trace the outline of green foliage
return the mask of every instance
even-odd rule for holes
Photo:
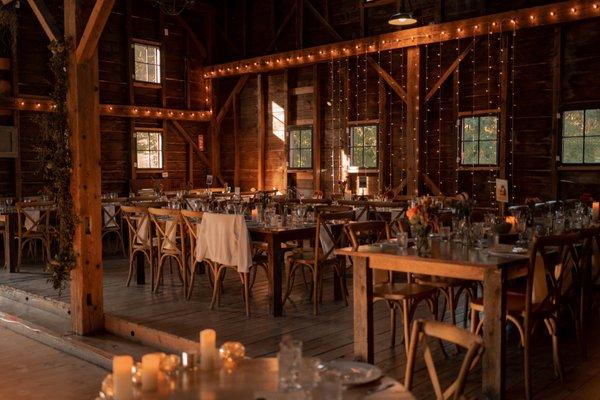
[[[289,158],[290,168],[312,168],[312,129],[294,129],[289,131]]]
[[[48,264],[47,269],[50,274],[49,281],[53,283],[53,288],[61,292],[65,289],[70,277],[70,272],[75,264],[75,254],[73,242],[77,218],[74,212],[73,201],[70,190],[72,173],[72,161],[70,147],[70,133],[68,123],[68,114],[66,106],[67,87],[66,52],[64,44],[60,42],[52,42],[49,47],[52,53],[49,64],[55,80],[51,98],[55,105],[54,112],[36,115],[34,119],[40,128],[41,140],[35,148],[38,160],[42,166],[42,174],[47,184],[44,190],[46,194],[55,198],[57,208],[58,226],[58,252]]]
[[[361,168],[378,168],[378,153],[377,149],[378,145],[378,127],[375,125],[368,125],[366,126],[356,126],[350,128],[351,149],[351,165]]]
[[[462,156],[461,161],[463,165],[493,165],[497,164],[497,148],[498,120],[497,116],[475,116],[471,117],[465,117],[461,119],[462,141]]]
[[[600,109],[589,109],[587,110],[580,110],[564,111],[563,116],[562,147],[562,162],[575,164],[600,163]]]

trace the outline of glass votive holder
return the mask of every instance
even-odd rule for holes
[[[181,363],[181,358],[177,355],[171,354],[162,358],[160,362],[159,367],[160,371],[167,375],[171,375],[177,370]]]
[[[189,351],[185,352],[182,352],[181,359],[181,364],[184,369],[189,370],[195,370],[198,358],[198,355],[196,351]]]
[[[219,348],[219,355],[222,362],[222,366],[228,369],[233,369],[237,367],[244,359],[245,355],[245,348],[242,343],[238,342],[226,342]]]

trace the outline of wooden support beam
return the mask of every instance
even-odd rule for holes
[[[223,105],[220,110],[216,118],[216,126],[220,126],[227,113],[231,107],[233,101],[234,95],[239,95],[239,94],[245,85],[250,75],[243,75],[238,81]]]
[[[398,186],[396,186],[393,190],[394,194],[394,198],[397,198],[407,185],[407,178],[403,178]],[[413,196],[408,195],[411,197]]]
[[[338,42],[289,52],[275,54],[205,67],[202,72],[206,78],[216,78],[251,73],[257,73],[290,68],[294,68],[356,56],[422,45],[486,35],[490,33],[489,27],[494,34],[535,27],[573,22],[586,19],[600,17],[600,7],[594,8],[594,3],[572,0],[540,6],[515,10],[456,21],[401,30],[354,40],[343,41],[323,16],[315,8],[309,0],[305,0],[305,6]],[[534,19],[529,18],[533,15]]]
[[[193,44],[195,48],[200,54],[203,59],[205,59],[209,56],[206,48],[202,42],[194,31],[185,20],[181,15],[175,15],[174,18],[178,23],[187,33],[190,40]]]
[[[234,187],[240,187],[240,164],[241,153],[240,148],[239,125],[239,102],[238,95],[234,94],[232,109],[233,115],[233,125],[234,147]]]
[[[296,49],[303,49],[303,38],[304,34],[303,30],[304,26],[304,0],[296,0],[296,11],[297,9],[296,18],[296,28],[297,34]]]
[[[68,118],[73,166],[71,189],[75,214],[79,218],[75,228],[74,249],[76,256],[76,264],[70,275],[70,293],[72,328],[77,334],[87,334],[103,329],[104,323],[103,302],[102,231],[100,156],[101,152],[98,81],[98,58],[96,49],[90,59],[82,63],[77,63],[76,58],[77,28],[80,24],[78,7],[88,0],[64,0],[64,18],[67,58],[67,100]]]
[[[402,101],[407,102],[407,96],[406,92],[402,86],[386,71],[371,57],[368,57],[369,64],[378,74],[392,89],[400,98]]]
[[[425,102],[428,102],[435,94],[452,74],[458,67],[462,61],[471,50],[476,44],[479,38],[474,38],[469,44],[452,63],[444,72],[431,88],[427,94],[425,98]]]
[[[291,7],[288,13],[284,18],[281,23],[278,29],[273,38],[269,44],[266,48],[265,53],[268,53],[273,50],[281,34],[291,19],[295,12],[297,8],[297,6],[296,2],[294,2]]]
[[[321,179],[321,161],[322,139],[322,131],[323,127],[322,114],[322,96],[320,88],[319,71],[319,66],[314,64],[313,69],[312,115],[313,121],[313,149],[312,153],[313,157],[312,163],[313,163],[313,185],[314,190],[322,190]]]
[[[501,38],[500,86],[499,111],[499,155],[498,159],[499,175],[499,179],[506,179],[506,174],[507,164],[506,160],[507,156],[507,144],[509,132],[508,128],[509,124],[508,112],[509,108],[509,89],[510,75],[509,54],[510,49],[507,35]],[[506,204],[504,203],[499,203],[500,215],[503,216]]]
[[[390,130],[388,118],[388,99],[386,87],[384,81],[380,80],[378,83],[378,91],[379,99],[378,103],[379,111],[378,109],[379,121],[378,125],[379,127],[379,158],[380,162],[379,169],[379,191],[383,192],[385,188],[392,184],[389,180],[389,157],[391,156],[388,151],[389,145],[388,128]]]
[[[257,190],[264,190],[265,186],[265,178],[266,154],[267,126],[268,98],[267,75],[259,74],[257,78],[257,87],[258,129],[258,137],[257,141],[258,145],[257,185]]]
[[[423,105],[423,89],[421,69],[421,52],[419,46],[407,48],[407,98],[406,145],[406,163],[408,195],[418,196],[419,194],[421,176],[420,171],[420,154],[419,149],[421,140],[421,136]]]
[[[552,195],[554,199],[558,199],[559,194],[559,177],[558,166],[560,130],[560,124],[561,120],[559,116],[559,110],[561,99],[562,57],[562,28],[559,26],[554,29],[554,49],[552,63],[552,144],[551,148],[552,158],[551,162],[552,166],[551,173],[551,185]]]
[[[56,21],[50,12],[44,1],[45,0],[27,0],[33,12],[50,41],[57,41],[61,39],[63,35]]]
[[[98,45],[99,40],[105,25],[111,13],[115,0],[96,0],[90,16],[86,25],[82,36],[76,50],[76,59],[79,64],[90,59],[96,50]]]
[[[458,178],[460,162],[459,160],[461,156],[460,128],[459,124],[460,102],[460,66],[455,69],[453,73],[452,107],[453,111],[453,133],[456,139],[455,146],[455,155],[456,163],[454,166],[456,177],[454,184],[454,193],[459,193],[460,191],[459,184],[460,186],[460,181]]]
[[[435,196],[444,196],[443,192],[441,190],[431,179],[426,173],[421,172],[421,176],[423,180],[423,182],[431,191]]]

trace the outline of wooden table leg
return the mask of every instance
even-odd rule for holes
[[[333,284],[334,300],[337,301],[342,300],[343,298],[342,292],[343,288],[340,284],[340,278],[338,273],[334,269],[333,280]],[[337,258],[340,265],[344,265],[346,261],[346,257],[344,256],[338,256]]]
[[[146,257],[140,252],[138,252],[136,256],[136,272],[137,284],[141,285],[145,284],[145,263]]]
[[[368,266],[368,259],[363,257],[353,257],[353,288],[354,294],[353,298],[354,304],[354,355],[356,360],[374,363],[374,339],[373,316],[373,282],[372,271]]]
[[[281,241],[274,235],[269,235],[268,240],[268,266],[272,288],[272,296],[270,300],[270,311],[273,316],[282,316],[283,312],[283,307],[282,298],[283,294],[282,285],[283,285],[282,272],[284,268],[283,263],[283,256],[281,248]]]
[[[15,239],[16,235],[17,217],[17,213],[14,213],[6,215],[6,227],[5,250],[5,254],[6,262],[8,265],[9,272],[17,272],[17,265],[18,257],[17,242]]]
[[[482,360],[482,391],[484,398],[496,400],[504,399],[505,395],[505,348],[506,342],[505,323],[506,297],[505,278],[503,270],[491,268],[485,271],[484,280],[484,304],[485,316],[483,322],[483,327],[485,350]]]

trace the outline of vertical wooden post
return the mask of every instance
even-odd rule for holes
[[[216,182],[218,176],[220,176],[220,150],[219,133],[220,125],[217,121],[217,101],[215,93],[217,88],[215,87],[218,82],[213,82],[213,87],[211,91],[211,106],[212,110],[211,117],[209,132],[210,136],[211,166],[211,172],[213,176],[213,182]]]
[[[389,170],[389,159],[390,155],[388,152],[389,143],[388,130],[389,129],[388,124],[387,101],[388,99],[385,81],[380,79],[378,84],[379,96],[379,156],[380,160],[379,177],[379,190],[381,192],[392,183],[388,182]]]
[[[460,112],[460,101],[459,103],[460,95],[460,65],[453,71],[453,93],[452,97],[453,111],[453,129],[452,133],[458,138],[459,132],[459,127],[458,116]],[[461,144],[460,139],[457,139],[455,144],[456,148],[456,158],[461,157]],[[454,183],[454,192],[457,193],[460,191],[460,179],[456,179]],[[459,174],[458,165],[455,164],[456,174]]]
[[[82,25],[81,16],[78,7],[84,1],[78,0],[64,0],[64,22],[67,53],[67,78],[68,84],[67,103],[73,162],[72,193],[75,212],[79,219],[75,232],[74,245],[76,255],[76,266],[71,272],[71,282],[70,291],[72,328],[78,334],[86,334],[102,329],[104,324],[103,307],[103,281],[101,231],[102,225],[101,214],[100,133],[98,79],[98,55],[96,49],[90,60],[77,63],[75,54],[78,36]]]
[[[407,155],[406,160],[407,164],[406,168],[407,172],[407,186],[409,195],[418,195],[420,186],[420,155],[419,151],[421,134],[421,120],[424,98],[421,71],[421,52],[418,46],[407,48],[407,111],[406,134],[406,143]]]
[[[498,158],[499,176],[500,179],[506,179],[506,173],[507,141],[509,133],[508,124],[509,126],[508,111],[510,106],[509,101],[509,70],[509,52],[510,50],[507,36],[503,35],[501,41],[501,67],[500,82],[499,129],[499,160]],[[499,207],[500,215],[503,216],[506,208],[506,203],[499,203]]]
[[[561,98],[561,74],[562,52],[562,31],[560,26],[554,27],[554,51],[552,63],[552,72],[553,76],[552,85],[552,143],[551,178],[552,182],[551,187],[553,199],[557,199],[560,193],[559,188],[558,163],[560,126],[559,109]]]
[[[318,64],[313,66],[313,103],[312,107],[313,127],[313,170],[314,190],[322,190],[321,185],[321,157],[322,127],[323,125],[321,103],[322,102],[319,75],[318,71],[319,67]]]
[[[234,93],[232,108],[233,116],[233,124],[234,146],[234,187],[239,187],[240,183],[240,157],[239,134],[239,115],[238,111],[239,107],[238,101],[238,94]]]
[[[267,83],[266,85],[267,76],[263,74],[258,74],[257,79],[257,89],[258,111],[258,138],[257,142],[258,148],[257,184],[258,190],[264,190],[265,184],[266,143],[267,135],[267,113],[268,109],[267,98],[268,95],[267,90]]]

